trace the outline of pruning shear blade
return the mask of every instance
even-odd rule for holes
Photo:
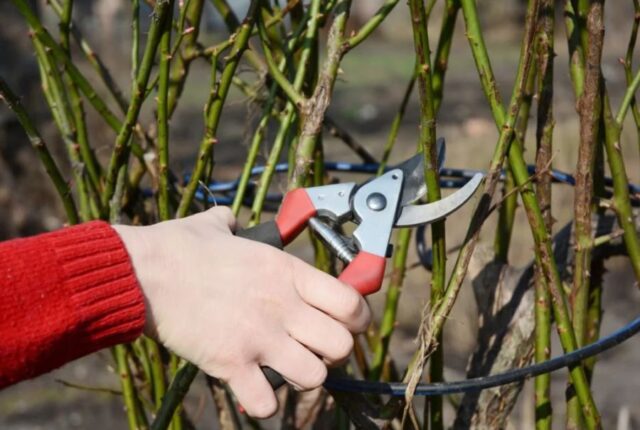
[[[400,201],[400,206],[405,206],[416,201],[426,194],[427,188],[424,176],[424,154],[421,151],[412,157],[394,167],[394,169],[401,169],[404,175],[404,179]],[[438,170],[442,169],[446,155],[446,148],[444,138],[439,138],[436,143],[436,147],[438,162]]]
[[[467,183],[463,188],[444,198],[435,202],[422,205],[414,205],[404,206],[400,208],[400,213],[394,225],[396,227],[408,227],[431,223],[444,218],[464,205],[475,192],[484,177],[481,173],[476,173]]]

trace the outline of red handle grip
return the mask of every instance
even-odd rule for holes
[[[282,245],[287,245],[304,229],[309,219],[316,215],[317,211],[310,197],[302,187],[288,192],[285,196],[278,214],[275,219],[282,241]],[[361,251],[339,276],[339,280],[353,287],[362,295],[368,295],[379,290],[383,280],[386,261],[385,257]]]
[[[378,291],[381,287],[384,275],[386,260],[384,257],[379,256],[363,251],[361,251],[347,267],[343,270],[338,279],[356,289],[361,295],[368,295]]]
[[[275,221],[279,229],[283,245],[290,243],[305,227],[308,220],[315,215],[317,211],[311,199],[307,193],[302,187],[291,191],[285,195],[279,212],[276,217]]]

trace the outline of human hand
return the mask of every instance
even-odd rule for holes
[[[277,399],[259,366],[270,366],[298,389],[312,389],[323,384],[327,374],[327,365],[338,364],[348,357],[353,347],[352,333],[359,333],[365,330],[370,320],[370,311],[364,299],[352,288],[290,255],[269,246],[234,236],[231,232],[236,222],[228,208],[220,207],[186,218],[144,227],[114,226],[126,246],[145,297],[147,311],[145,333],[155,338],[177,354],[195,364],[206,373],[227,382],[249,415],[260,418],[273,415],[277,409]]]

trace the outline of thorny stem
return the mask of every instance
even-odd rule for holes
[[[245,163],[239,180],[238,185],[232,206],[232,212],[237,216],[243,203],[251,176],[251,171],[254,166],[259,153],[259,150],[268,126],[270,120],[272,116],[272,111],[275,104],[277,87],[274,82],[271,89],[263,110],[259,123],[254,132]]]
[[[167,16],[172,10],[174,0],[160,0],[155,4],[153,15],[148,33],[146,45],[141,63],[137,74],[131,99],[124,121],[116,139],[110,161],[106,172],[105,187],[102,197],[103,206],[109,205],[114,194],[117,176],[121,166],[127,164],[132,132],[137,120],[145,95],[147,85],[160,39],[162,25]]]
[[[369,152],[365,146],[356,141],[354,137],[336,123],[332,118],[325,114],[324,123],[323,121],[324,126],[331,135],[341,140],[365,163],[377,164],[378,163],[375,157]]]
[[[100,174],[100,167],[89,144],[87,127],[83,103],[77,87],[71,78],[66,74],[64,74],[64,79],[66,86],[69,90],[70,100],[70,106],[73,116],[77,141],[84,166],[88,174],[89,181],[88,182],[94,196],[98,195],[100,188],[101,179]],[[62,48],[66,53],[69,59],[71,60],[70,42],[69,37],[71,26],[71,19],[74,1],[72,0],[65,0],[60,22],[60,35]]]
[[[434,105],[434,110],[439,111],[443,96],[444,80],[446,73],[451,47],[453,40],[453,33],[455,29],[455,25],[460,7],[460,0],[446,0],[444,14],[437,46],[434,59],[434,70],[432,78]]]
[[[536,263],[542,265],[551,295],[551,299],[560,340],[566,354],[578,348],[566,305],[563,287],[553,255],[548,233],[539,207],[532,189],[529,183],[521,193],[536,245]],[[579,365],[570,369],[571,379],[574,385],[586,419],[588,428],[600,428],[600,418],[592,398],[583,368]],[[512,162],[516,183],[521,187],[528,179],[525,163],[521,152],[511,149],[509,155]],[[512,145],[513,149],[517,145]]]
[[[601,83],[600,69],[604,31],[601,0],[591,4],[587,19],[588,43],[586,55],[586,71],[583,92],[578,102],[578,110],[580,117],[580,143],[578,151],[574,205],[575,235],[576,254],[571,299],[573,319],[573,325],[578,346],[582,346],[588,337],[586,332],[589,294],[589,276],[593,243],[591,224],[594,166],[601,110]],[[573,386],[569,385],[567,392],[568,407],[567,428],[579,428],[582,418],[580,408],[575,398]]]
[[[614,186],[614,194],[612,207],[615,211],[620,225],[624,231],[625,244],[636,279],[640,279],[640,240],[634,228],[634,222],[628,186],[628,179],[620,146],[621,124],[614,118],[605,85],[602,89],[604,129],[605,133],[605,148]],[[571,2],[567,1],[566,7],[567,15],[574,18],[566,21],[568,35],[577,25]],[[574,91],[577,95],[582,88],[582,82],[573,81]],[[584,75],[584,63],[579,63],[574,66],[583,70],[580,74]]]
[[[80,218],[84,221],[91,219],[88,194],[82,168],[78,147],[76,143],[76,132],[70,106],[61,76],[56,69],[54,61],[51,56],[37,39],[32,38],[39,67],[42,84],[42,89],[55,122],[62,136],[72,166],[72,170],[78,193],[80,203],[79,208]]]
[[[576,349],[577,343],[567,308],[562,284],[553,255],[549,238],[549,233],[545,227],[541,211],[530,184],[527,184],[528,176],[520,145],[512,144],[509,150],[509,162],[518,186],[523,188],[521,194],[536,246],[536,261],[542,265],[551,295],[553,308],[559,335],[565,353]],[[586,419],[586,423],[589,428],[600,428],[600,419],[592,397],[584,371],[583,366],[576,366],[571,369],[570,374]],[[529,17],[537,15],[531,12],[537,10],[536,0],[530,2],[528,13]],[[463,1],[463,11],[467,2]]]
[[[384,4],[379,8],[372,18],[363,25],[355,34],[345,41],[346,49],[352,49],[364,41],[384,20],[397,4],[399,0],[386,0]]]
[[[11,0],[30,26],[35,36],[43,43],[46,48],[50,49],[55,60],[64,66],[65,70],[72,78],[80,90],[87,98],[94,108],[114,130],[119,130],[121,126],[121,122],[117,117],[108,107],[92,86],[71,61],[49,33],[42,25],[39,19],[33,12],[25,0]]]
[[[247,45],[256,17],[258,0],[252,0],[246,17],[235,37],[233,46],[221,74],[220,81],[216,84],[212,83],[212,93],[207,107],[205,111],[206,120],[205,127],[205,133],[201,142],[196,163],[188,183],[184,190],[177,212],[177,218],[186,216],[214,145],[217,140],[217,130],[224,103],[227,97],[232,80],[241,57]],[[215,59],[213,60],[212,69],[217,67]]]
[[[172,12],[170,10],[162,25],[162,31],[160,41],[160,51],[159,78],[157,100],[157,131],[158,171],[158,212],[160,220],[169,220],[171,216],[170,210],[168,168],[169,158],[169,117],[170,113],[169,106],[170,72],[171,56],[171,34]]]
[[[250,225],[254,225],[259,222],[265,199],[275,171],[275,167],[280,157],[292,127],[295,123],[297,116],[297,109],[300,105],[294,105],[293,100],[289,100],[283,111],[279,129],[267,161],[252,205]],[[313,54],[317,55],[317,38],[320,16],[320,1],[314,0],[310,6],[309,17],[305,25],[301,25],[298,31],[302,31],[306,27],[304,35],[303,48],[299,61],[296,67],[296,74],[290,89],[302,98],[301,92],[306,78],[309,74],[310,68],[313,63]],[[293,37],[288,47],[293,50],[297,37]],[[282,64],[283,71],[286,65]],[[293,58],[292,51],[289,56]],[[300,101],[302,105],[306,101]]]
[[[339,0],[335,7],[335,16],[329,31],[327,46],[327,56],[313,94],[303,105],[301,111],[301,126],[300,139],[296,151],[294,168],[288,189],[298,188],[304,185],[311,166],[313,162],[313,156],[315,145],[322,130],[324,115],[331,99],[333,89],[338,73],[340,62],[344,53],[344,34],[351,4],[351,0]]]
[[[553,102],[554,22],[555,8],[553,0],[541,0],[536,41],[538,92],[538,117],[536,131],[536,174],[540,175],[537,183],[536,192],[543,215],[547,230],[551,232],[552,226],[551,203],[551,176],[548,170],[552,154],[552,143],[554,123],[553,112]],[[549,289],[541,267],[536,265],[534,282],[535,294],[535,346],[534,357],[536,364],[549,359],[551,354],[550,334],[551,330],[551,319]],[[534,381],[536,430],[551,430],[552,416],[550,392],[550,374],[545,374],[536,377]]]
[[[613,208],[617,214],[618,220],[625,233],[624,234],[625,243],[630,261],[636,278],[640,280],[640,240],[634,228],[634,221],[633,214],[628,186],[628,178],[621,152],[620,141],[621,129],[622,125],[615,120],[612,113],[608,98],[605,93],[603,108],[605,127],[605,148],[614,185]]]
[[[69,185],[62,175],[46,144],[25,109],[20,100],[11,90],[2,77],[0,77],[0,97],[15,114],[52,182],[61,200],[66,213],[67,219],[70,224],[77,224],[79,220],[76,207]]]
[[[164,221],[171,219],[169,191],[170,187],[168,175],[169,151],[169,109],[168,98],[170,82],[169,78],[171,59],[171,37],[173,9],[170,9],[161,25],[161,32],[159,46],[159,76],[157,100],[157,140],[158,162],[158,192],[157,199],[159,220]],[[150,358],[150,366],[152,371],[154,410],[158,410],[161,406],[166,390],[166,376],[160,353],[160,346],[152,339],[145,339]],[[177,413],[173,421],[173,429],[181,428],[180,417]],[[137,69],[135,65],[131,68],[134,77]],[[133,51],[135,56],[135,47]]]
[[[503,200],[499,207],[499,212],[494,241],[494,252],[496,260],[506,263],[508,263],[508,256],[513,230],[518,203],[518,195],[512,172],[507,167],[506,172],[506,176],[503,187]],[[514,131],[515,135],[513,144],[520,144],[524,145],[533,95],[536,74],[534,69],[528,75],[523,96]]]
[[[123,345],[118,345],[113,348],[117,369],[121,382],[123,395],[128,422],[130,429],[144,429],[148,428],[147,419],[139,399],[128,362],[128,355],[127,348]]]
[[[131,29],[132,33],[131,54],[131,72],[132,92],[135,91],[135,85],[136,77],[138,73],[140,60],[139,56],[140,48],[140,0],[131,0],[132,5],[132,9],[131,13],[132,19]]]
[[[261,18],[258,21],[258,27],[265,57],[271,78],[276,82],[291,101],[297,106],[301,106],[304,102],[304,98],[300,93],[299,89],[294,88],[294,84],[291,84],[283,72],[277,64],[276,61],[271,53],[272,48],[268,45],[269,37],[266,33],[266,29]],[[317,14],[314,17],[317,23]]]
[[[409,0],[409,5],[413,31],[413,36],[416,59],[416,74],[418,83],[421,109],[419,142],[424,158],[424,168],[425,182],[427,186],[427,202],[434,202],[441,198],[438,169],[436,142],[436,128],[432,78],[431,54],[427,28],[427,18],[423,0]],[[432,238],[433,267],[432,271],[430,307],[437,307],[441,301],[444,291],[446,272],[446,253],[444,221],[437,221],[431,225]],[[430,378],[432,382],[441,382],[443,375],[443,362],[442,337],[439,333],[436,339],[438,346],[431,357],[430,364]],[[431,429],[443,429],[442,402],[442,397],[434,397],[428,401],[430,424]],[[412,421],[417,429],[418,425],[411,404],[411,400],[417,384],[421,378],[423,368],[417,367],[409,377],[409,388],[405,396]],[[425,326],[427,321],[421,321],[421,331]],[[424,359],[418,361],[424,364]]]
[[[575,340],[564,300],[562,285],[553,256],[541,212],[528,179],[525,162],[519,144],[507,146],[513,136],[513,130],[531,60],[535,17],[537,13],[537,0],[532,0],[529,4],[525,29],[525,36],[521,51],[521,57],[513,95],[509,109],[506,113],[501,103],[480,29],[475,2],[471,0],[462,0],[461,2],[471,48],[479,71],[481,83],[501,133],[485,183],[485,191],[473,218],[463,247],[460,252],[442,305],[434,311],[430,328],[432,335],[439,333],[445,320],[451,309],[466,273],[472,251],[477,241],[479,230],[495,188],[505,152],[509,147],[509,160],[518,185],[523,187],[522,196],[532,229],[537,252],[539,262],[544,263],[544,272],[548,280],[553,299],[554,310],[562,345],[566,352],[576,349]],[[599,416],[592,399],[582,367],[578,366],[571,370],[572,381],[579,387],[578,394],[590,427],[595,428],[599,427]]]
[[[389,344],[395,328],[398,305],[406,270],[406,263],[412,230],[408,228],[403,228],[397,233],[390,280],[387,289],[383,314],[380,325],[377,331],[377,338],[372,348],[373,357],[367,378],[371,380],[379,380],[383,375],[384,369],[388,359]],[[382,174],[387,165],[390,154],[396,143],[399,130],[415,81],[415,66],[412,75],[398,110],[392,122],[384,153],[377,172],[378,176]]]
[[[181,22],[189,25],[189,32],[185,34],[186,29],[182,28],[178,29],[182,33],[177,43],[181,43],[177,48],[177,52],[172,60],[170,84],[168,95],[168,103],[169,115],[171,116],[175,110],[183,90],[192,60],[191,53],[196,47],[196,42],[199,34],[201,22],[201,18],[204,0],[191,0],[184,5],[181,14]]]
[[[384,146],[383,155],[376,175],[381,175],[389,161],[389,158],[397,140],[396,138],[410,98],[415,84],[416,76],[414,70],[405,90],[403,97],[398,110],[392,121],[390,130],[385,147]]]
[[[564,12],[565,18],[565,26],[567,34],[567,39],[569,52],[570,72],[576,98],[579,98],[581,94],[584,80],[584,71],[583,64],[584,60],[583,49],[580,40],[580,36],[577,22],[577,18],[574,12],[571,4],[571,0],[565,0],[565,8]]]
[[[635,106],[635,98],[634,96],[640,84],[640,70],[638,70],[634,78],[629,83],[622,100],[620,107],[616,116],[616,121],[621,127],[625,117],[628,110],[630,106]],[[634,113],[635,116],[635,110]]]
[[[628,87],[631,85],[632,78],[633,56],[637,39],[638,31],[640,23],[640,0],[633,0],[634,8],[634,18],[631,32],[623,65],[624,65],[625,75]],[[636,127],[636,132],[639,149],[640,147],[640,114],[635,97],[631,97],[630,104]]]
[[[94,69],[122,112],[126,114],[128,107],[127,101],[108,69],[97,54],[83,37],[75,23],[71,22],[71,32],[84,54],[86,59]],[[94,108],[117,134],[120,130],[122,125],[120,121],[113,113],[91,85],[75,66],[69,57],[58,62],[64,65],[65,70],[75,85],[87,97]],[[149,143],[150,140],[139,123],[133,128],[137,138],[141,142]],[[44,44],[50,49],[55,50],[59,48],[43,27],[41,36],[45,38]],[[58,0],[47,0],[53,9],[59,17],[63,17],[63,10]],[[132,143],[132,150],[142,165],[144,165],[142,158],[142,150],[136,141]],[[132,52],[137,50],[134,32],[134,40],[132,44]],[[51,40],[56,46],[50,45]],[[101,169],[98,163],[97,168]]]
[[[195,378],[198,372],[198,368],[194,365],[190,363],[183,363],[176,373],[174,378],[169,387],[154,420],[150,426],[150,430],[166,430],[173,417],[187,393],[191,384]]]
[[[383,374],[386,365],[389,361],[387,357],[389,342],[394,330],[398,303],[405,272],[406,272],[406,255],[410,242],[410,234],[409,229],[401,229],[397,235],[391,278],[389,283],[382,321],[378,334],[378,340],[373,346],[374,359],[369,379],[379,379]],[[441,104],[444,82],[456,18],[459,10],[459,2],[455,0],[447,0],[447,9],[441,27],[435,58],[435,65],[432,80],[434,103],[434,108],[437,112]],[[415,83],[416,75],[416,67],[407,86],[398,110],[393,120],[383,155],[377,174],[381,175],[388,162],[389,157],[397,139],[397,134]]]
[[[108,69],[97,54],[91,47],[86,39],[82,35],[76,24],[72,19],[70,31],[83,53],[86,59],[94,69],[111,95],[117,103],[120,108],[125,112],[127,103],[122,91],[118,86]],[[53,9],[61,18],[63,14],[63,9],[58,0],[47,0]]]
[[[489,171],[485,180],[483,195],[475,210],[464,244],[458,256],[454,270],[447,287],[444,301],[441,306],[434,310],[431,329],[432,333],[438,333],[441,329],[445,319],[454,303],[466,274],[471,255],[477,242],[480,227],[485,218],[498,181],[506,149],[506,138],[502,137],[499,141],[494,154]],[[476,41],[482,39],[476,8],[473,1],[461,1],[463,7],[465,22],[467,26],[467,37],[471,39],[471,45],[479,72],[482,85],[485,90],[494,96],[489,98],[490,102],[498,97],[491,81],[485,79],[494,77],[488,57],[484,44]],[[515,93],[522,84],[521,70],[526,62],[521,58],[519,65],[519,79],[516,80]],[[415,355],[409,367],[409,373],[418,359]],[[507,133],[508,129],[503,129],[501,136]]]

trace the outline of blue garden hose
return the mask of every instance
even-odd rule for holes
[[[452,382],[436,383],[421,383],[417,385],[415,395],[422,396],[439,396],[457,393],[477,392],[484,389],[522,381],[538,375],[548,373],[577,364],[584,360],[601,353],[616,346],[640,332],[640,317],[623,327],[593,343],[568,353],[531,366],[516,369],[493,375]],[[324,384],[325,389],[347,392],[357,392],[373,394],[386,394],[394,396],[405,396],[408,384],[392,382],[382,382],[329,377]]]
[[[212,181],[206,189],[201,185],[196,191],[195,198],[200,201],[205,201],[210,204],[231,205],[239,184],[239,179],[231,181]],[[486,173],[480,170],[447,168],[445,167],[440,170],[440,184],[442,188],[460,188],[477,173]],[[375,174],[380,166],[376,163],[325,162],[325,171],[368,174]],[[553,182],[575,186],[575,179],[571,174],[554,169],[550,171]],[[267,194],[267,201],[276,203],[282,200],[282,194],[278,193]],[[264,172],[266,166],[256,166],[251,170],[250,177],[258,176]],[[288,163],[279,163],[275,169],[275,173],[284,173],[288,171]],[[640,185],[629,184],[629,193],[640,196]],[[251,191],[255,188],[255,184],[249,183],[249,196],[245,203],[250,205],[251,197]],[[607,176],[604,180],[605,186],[611,188],[613,184],[613,179]],[[529,165],[528,170],[530,174],[535,174],[535,166]],[[612,193],[609,189],[605,197],[611,197]],[[184,181],[188,181],[190,176],[185,176]],[[501,178],[504,179],[504,171]]]

